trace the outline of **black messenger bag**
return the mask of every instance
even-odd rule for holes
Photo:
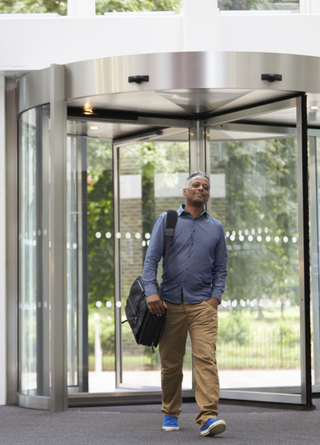
[[[153,351],[160,341],[164,328],[166,313],[161,316],[154,315],[148,310],[145,291],[141,276],[139,276],[133,283],[127,300],[125,310],[127,319],[121,323],[128,321],[134,335],[136,342],[140,345],[151,346]],[[167,213],[167,220],[165,232],[166,239],[163,270],[165,270],[168,258],[171,240],[174,232],[178,216],[176,211],[170,210]],[[157,286],[157,292],[163,302],[163,285],[160,293],[159,286]]]

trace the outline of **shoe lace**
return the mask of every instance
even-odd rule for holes
[[[177,426],[178,423],[177,418],[173,417],[169,417],[169,415],[166,419],[166,426]]]

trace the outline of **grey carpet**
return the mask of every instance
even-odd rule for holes
[[[159,405],[105,407],[83,408],[73,408],[63,413],[54,413],[25,409],[13,406],[0,406],[0,445],[94,445],[189,444],[204,443],[212,440],[221,445],[276,445],[281,444],[296,445],[318,445],[320,441],[320,399],[315,399],[314,403],[318,409],[314,411],[297,411],[293,410],[225,404],[220,404],[220,415],[227,423],[227,431],[221,435],[211,438],[200,438],[198,427],[194,421],[197,414],[197,405],[184,403],[179,421],[180,432],[165,432],[161,430],[162,418]]]

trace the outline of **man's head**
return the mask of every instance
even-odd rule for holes
[[[201,171],[197,171],[190,174],[187,179],[185,186],[183,190],[183,194],[186,198],[186,204],[193,207],[204,207],[205,203],[208,202],[210,195],[210,180],[207,174]]]

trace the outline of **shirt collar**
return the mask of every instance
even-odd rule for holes
[[[177,212],[179,217],[181,215],[184,213],[189,214],[191,213],[185,211],[185,204],[181,204]],[[202,212],[197,218],[203,215],[209,216],[208,215],[208,214],[205,209]]]

